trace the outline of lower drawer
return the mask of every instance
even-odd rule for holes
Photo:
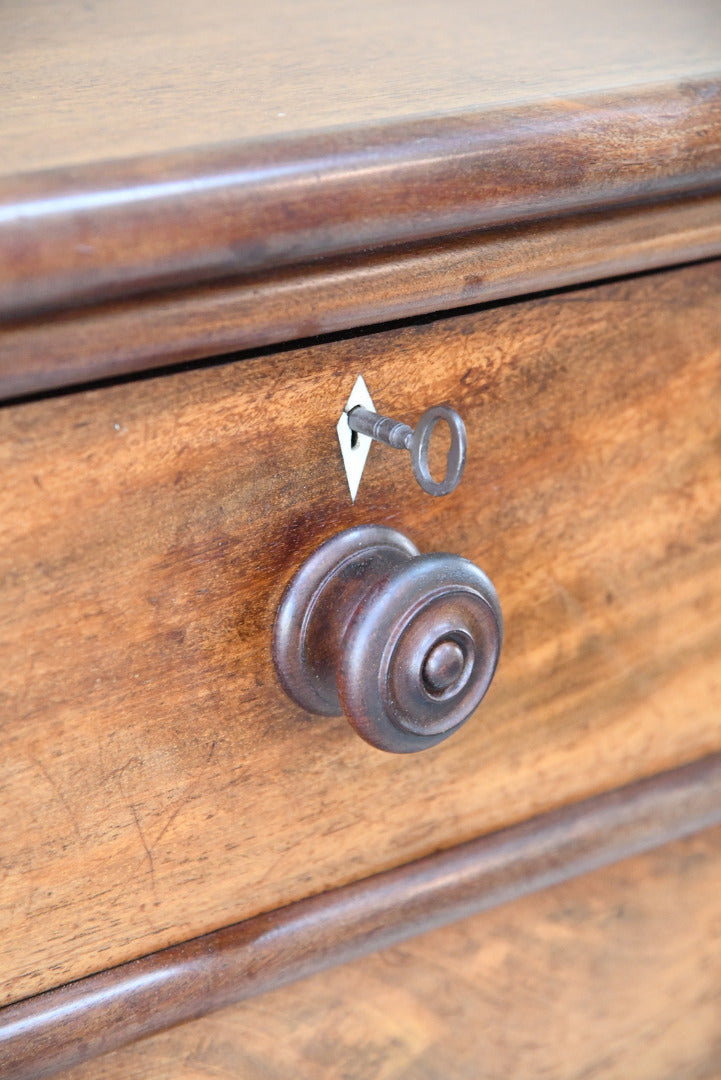
[[[216,1080],[221,1077],[255,1080],[290,1077],[407,1080],[536,1080],[540,1077],[645,1080],[721,1076],[718,1018],[721,1008],[721,829],[716,829],[416,939],[381,953],[154,1037],[60,1075],[57,1080]]]
[[[3,1001],[16,999],[388,867],[721,748],[718,702],[721,649],[721,266],[708,264],[331,342],[6,408],[0,417],[1,708],[0,939]],[[270,657],[270,631],[282,588],[305,556],[338,530],[369,521],[405,531],[422,551],[451,550],[480,563],[496,584],[505,613],[506,641],[495,683],[476,717],[448,742],[416,757],[386,755],[362,743],[342,719],[311,718],[289,702],[277,682]],[[415,486],[404,454],[373,447],[355,504],[351,503],[335,437],[335,424],[359,372],[364,375],[378,408],[413,422],[428,405],[447,400],[462,413],[471,435],[466,475],[454,495],[433,500]]]

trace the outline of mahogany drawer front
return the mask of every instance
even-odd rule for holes
[[[718,694],[721,651],[721,266],[707,264],[186,372],[15,406],[2,412],[2,712],[2,967],[7,1002],[413,858],[721,748]],[[272,622],[283,587],[306,555],[339,530],[369,521],[405,531],[422,551],[452,550],[480,564],[496,583],[505,615],[507,639],[488,699],[460,733],[424,755],[384,755],[361,742],[343,719],[311,718],[290,703],[278,685],[269,653]],[[462,413],[470,433],[468,466],[460,489],[445,499],[430,499],[414,484],[405,455],[374,446],[355,503],[351,505],[334,427],[358,373],[363,374],[379,409],[412,421],[431,404],[446,400]]]
[[[721,925],[717,906],[721,879],[721,829],[717,828],[411,940],[388,950],[147,1039],[59,1075],[58,1080],[214,1080],[218,1077],[264,1080],[291,1075],[330,1080],[339,1074],[357,1080],[379,1075],[390,1080],[506,1080],[535,1080],[542,1075],[564,1080],[593,1076],[602,1080],[721,1076],[718,1018],[721,1001]]]

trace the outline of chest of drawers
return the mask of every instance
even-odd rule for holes
[[[578,963],[565,973],[587,1002],[572,1014],[587,1047],[617,1036],[624,1018],[594,1006],[630,979],[666,1024],[677,1012],[671,971],[700,989],[678,1007],[698,1014],[692,1055],[664,1034],[644,1043],[642,1009],[607,1064],[590,1050],[554,1060],[542,1032],[559,1014],[523,1006],[549,1075],[662,1075],[658,1061],[711,1069],[715,1045],[700,1002],[719,994],[714,887],[721,879],[714,824],[721,819],[721,466],[721,87],[717,78],[720,26],[711,6],[585,13],[560,4],[536,21],[522,3],[504,12],[426,2],[411,17],[401,8],[271,5],[262,13],[225,5],[138,8],[126,0],[111,11],[38,3],[4,11],[12,79],[0,192],[0,357],[2,748],[2,995],[0,1054],[5,1076],[45,1076],[127,1043],[130,1047],[79,1067],[78,1075],[166,1075],[211,1075],[216,1067],[251,1076],[259,1053],[269,1074],[335,1075],[345,1053],[356,1076],[532,1075],[513,1014],[499,1039],[478,1042],[470,1012],[497,1017],[528,979],[550,985],[553,920]],[[400,530],[422,551],[452,551],[484,567],[501,597],[506,634],[497,675],[477,714],[445,743],[419,755],[387,755],[361,742],[342,717],[311,716],[287,698],[273,666],[272,625],[285,587],[307,557],[340,531],[371,523]],[[335,428],[359,374],[379,411],[413,424],[428,406],[447,401],[463,416],[469,436],[465,475],[453,494],[433,499],[416,485],[406,455],[374,444],[352,501]],[[282,990],[271,1047],[243,1052],[245,1026],[264,1029],[252,1002],[135,1046],[132,1040],[342,962],[329,983],[310,980]],[[534,942],[515,981],[482,954],[486,932],[508,956]],[[381,1068],[364,1049],[377,993]],[[652,884],[697,912],[695,937]],[[666,918],[670,955],[655,967],[646,956]],[[635,896],[635,953],[626,922],[602,929]],[[492,907],[499,909],[399,946],[397,942]],[[479,988],[493,969],[504,987],[490,1005]],[[298,1033],[302,1024],[325,1048],[316,1062]],[[383,964],[402,964],[403,978],[380,974]],[[329,1009],[347,1040],[323,1026]],[[452,1010],[463,1016],[453,1054]]]

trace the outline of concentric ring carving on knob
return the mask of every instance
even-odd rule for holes
[[[421,556],[409,540],[393,530],[379,526],[362,526],[342,533],[323,544],[302,566],[289,585],[280,604],[274,630],[273,656],[281,683],[291,698],[310,712],[336,716],[343,711],[358,734],[374,746],[392,752],[415,752],[436,744],[457,730],[480,703],[494,675],[502,640],[502,617],[496,591],[487,576],[475,565],[458,556],[437,553]]]

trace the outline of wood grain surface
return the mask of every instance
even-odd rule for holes
[[[362,5],[334,0],[267,0],[263,5],[246,0],[123,1],[95,4],[75,0],[4,0],[0,7],[1,171],[10,173],[217,142],[430,113],[442,113],[646,83],[684,80],[721,69],[721,32],[715,0],[611,0],[594,5],[562,0],[541,7],[530,0],[452,0],[418,0],[410,7],[401,0],[366,0]]]
[[[384,246],[420,241],[583,210],[598,210],[683,195],[692,196],[721,189],[721,82],[718,78],[642,90],[400,121],[131,158],[0,178],[0,317],[137,295],[168,286],[186,286]]]
[[[721,303],[721,264],[708,264],[270,356],[31,403],[2,411],[0,525],[1,622],[0,837],[3,1000],[10,1001],[455,844],[721,748],[718,705],[721,649]],[[406,532],[422,551],[451,550],[478,562],[495,581],[508,630],[499,672],[481,711],[449,742],[413,760],[385,755],[361,743],[343,719],[312,719],[292,707],[276,683],[270,660],[269,631],[281,590],[304,557],[329,535],[361,521],[388,524]],[[469,426],[470,448],[464,484],[447,499],[429,499],[415,484],[403,453],[374,447],[354,506],[350,502],[335,437],[336,420],[360,371],[380,409],[411,422],[438,400],[456,405]]]
[[[0,398],[8,398],[252,348],[534,292],[721,255],[721,195],[710,195],[486,230],[463,237],[326,260],[274,272],[188,289],[171,289],[140,298],[0,323]]]
[[[721,1047],[718,1019],[721,1008],[721,830],[717,829],[415,939],[376,955],[147,1040],[62,1074],[61,1080],[281,1080],[293,1075],[316,1080],[370,1080],[536,1080],[540,1077],[570,1080],[717,1080],[721,1075]]]
[[[417,933],[490,908],[701,829],[721,820],[721,753],[701,761],[558,811],[406,866],[255,918],[0,1010],[0,1066],[4,1080],[34,1080],[178,1023],[405,939]]]

